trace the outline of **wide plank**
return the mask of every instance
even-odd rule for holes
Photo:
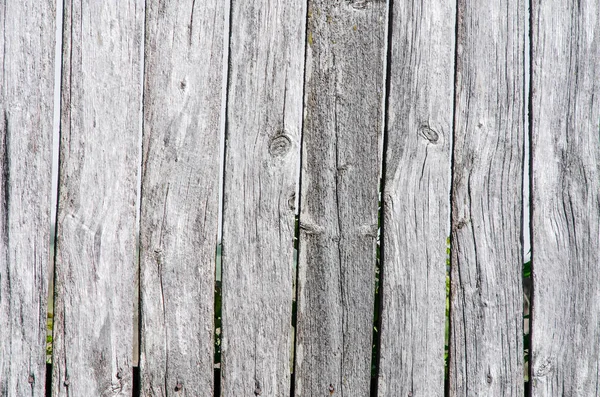
[[[522,191],[524,144],[524,54],[526,7],[522,1],[504,0],[496,2],[470,2],[459,0],[457,6],[456,98],[451,208],[451,287],[450,396],[523,396],[523,369],[522,218]]]
[[[55,279],[54,343],[52,396],[130,396],[132,387],[132,339],[134,327],[134,277],[136,265],[136,208],[137,172],[140,162],[139,155],[141,96],[141,53],[143,10],[139,1],[101,2],[64,0],[61,126]]]
[[[28,1],[4,1],[0,9],[0,234],[0,395],[4,397],[19,396],[44,396],[46,367],[45,360],[47,300],[48,294],[48,269],[50,254],[50,215],[55,33],[56,6],[53,1]]]
[[[296,396],[332,395],[367,396],[370,391],[378,205],[381,137],[383,117],[383,95],[385,88],[384,68],[387,13],[386,2],[310,0],[308,13],[305,97],[306,108],[303,134],[300,217],[297,335],[295,389]]]
[[[392,12],[389,75],[384,186],[383,199],[382,273],[381,300],[382,304],[378,396],[444,396],[445,277],[446,273],[446,240],[448,236],[450,157],[453,120],[455,25],[456,4],[452,2],[424,1],[420,2],[394,2]]]
[[[531,341],[531,372],[532,396],[599,396],[600,366],[600,275],[598,268],[600,261],[600,158],[599,131],[600,109],[600,4],[596,1],[585,0],[578,2],[534,1],[532,19],[532,250],[533,293]]]
[[[217,242],[220,153],[220,121],[225,14],[225,3],[218,0],[200,2],[192,0],[184,2],[146,1],[144,114],[140,249],[141,295],[141,348],[140,363],[142,396],[165,396],[177,391],[179,396],[211,396],[213,392],[213,330],[215,251]]]
[[[297,184],[302,111],[302,87],[304,63],[304,24],[306,12],[305,0],[273,1],[261,0],[235,0],[231,3],[226,141],[225,149],[222,255],[222,396],[287,396],[290,391],[290,368],[294,219]]]

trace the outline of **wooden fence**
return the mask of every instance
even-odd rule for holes
[[[0,10],[1,83],[0,146],[0,396],[9,396],[369,396],[600,396],[600,4],[594,0],[565,1],[317,0],[65,1],[61,11],[52,0],[3,0]],[[52,366],[46,366],[46,321],[50,251],[54,46],[62,48],[59,175],[56,237]],[[523,251],[530,232],[532,251],[531,333],[524,338]],[[451,237],[448,373],[445,377],[446,241]],[[215,255],[222,199],[222,292],[215,295]],[[220,371],[214,372],[215,306],[222,312]],[[62,42],[55,43],[57,13],[62,32]],[[297,234],[299,254],[295,267],[294,240]],[[139,334],[139,355],[132,353]]]

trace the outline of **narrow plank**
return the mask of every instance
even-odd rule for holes
[[[141,286],[141,395],[146,396],[166,396],[176,390],[180,396],[211,396],[213,392],[213,329],[215,254],[217,241],[220,156],[220,123],[225,3],[217,0],[201,2],[191,0],[183,2],[146,1],[146,22],[144,120],[140,246]]]
[[[43,396],[45,388],[45,351],[49,255],[53,104],[55,29],[56,9],[53,1],[6,1],[0,8],[0,207],[0,361],[0,396]]]
[[[136,262],[135,230],[137,170],[139,165],[140,103],[140,51],[143,11],[137,1],[102,2],[65,0],[64,6],[61,126],[55,279],[55,304],[53,374],[53,396],[131,396],[134,277]]]
[[[296,362],[296,396],[337,395],[368,396],[370,390],[374,296],[380,156],[379,152],[383,117],[384,67],[387,12],[386,2],[340,1],[313,0],[309,2],[305,93],[306,112],[303,136],[302,187],[301,197]]]
[[[533,68],[532,127],[533,238],[532,243],[533,285],[532,326],[532,396],[600,396],[600,327],[600,275],[598,271],[600,260],[600,150],[599,142],[600,90],[598,79],[600,68],[600,5],[595,1],[584,0],[579,2],[533,2],[532,27],[532,64]]]
[[[448,235],[450,156],[452,132],[454,88],[455,25],[456,4],[452,2],[425,1],[421,2],[393,2],[389,68],[389,82],[383,203],[382,310],[378,396],[444,396],[445,277],[446,271],[446,240]]]
[[[223,215],[222,288],[222,396],[287,396],[290,391],[290,370],[294,211],[295,195],[297,188],[302,109],[302,88],[304,61],[305,0],[276,1],[256,0],[234,0],[231,4],[231,20],[224,191]]]
[[[523,396],[523,365],[522,225],[522,188],[524,125],[524,31],[526,15],[525,3],[512,0],[493,2],[468,2],[461,0],[457,5],[456,99],[451,208],[451,258],[452,262],[451,309],[450,396]]]

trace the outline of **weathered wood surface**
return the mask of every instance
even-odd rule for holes
[[[444,396],[445,275],[446,271],[446,241],[448,232],[450,157],[453,121],[455,18],[455,4],[435,1],[419,2],[394,2],[389,69],[389,85],[387,119],[387,139],[383,199],[382,312],[378,396]]]
[[[306,12],[305,0],[297,0],[275,3],[262,0],[234,0],[231,5],[231,25],[224,183],[222,274],[223,311],[222,372],[222,396],[284,396],[290,393],[290,370],[294,211],[295,193],[297,189],[297,168],[301,130],[304,53],[304,24]]]
[[[532,316],[532,396],[598,396],[600,356],[600,274],[597,267],[600,262],[600,149],[599,143],[600,89],[598,82],[600,67],[600,7],[598,2],[586,0],[579,2],[548,2],[534,1],[532,18],[533,70],[532,126],[533,230],[532,250],[534,289]]]
[[[181,396],[208,396],[213,394],[213,329],[215,254],[217,239],[220,158],[219,154],[225,3],[218,0],[199,2],[192,0],[185,2],[146,1],[146,20],[144,122],[141,215],[141,364],[142,396],[167,396],[178,390]]]
[[[450,394],[454,396],[523,396],[522,274],[521,211],[524,126],[524,31],[526,11],[524,2],[509,0],[494,2],[468,2],[461,0],[458,4],[455,129],[454,137],[451,236],[452,259],[451,311]]]
[[[0,395],[4,397],[19,396],[44,396],[45,384],[45,356],[47,289],[49,254],[52,144],[52,131],[55,31],[55,6],[53,1],[6,1],[0,8],[0,267]]]
[[[100,2],[91,1],[77,2],[66,0],[64,6],[62,86],[59,195],[56,262],[53,379],[53,396],[131,396],[134,275],[136,260],[135,234],[137,170],[139,165],[140,103],[140,52],[143,12],[138,1]]]
[[[383,117],[384,67],[387,12],[386,2],[317,1],[309,1],[307,36],[306,82],[305,86],[306,112],[303,136],[302,189],[301,198],[296,361],[295,396],[331,395],[369,396],[371,368],[378,198],[380,158],[379,151]]]

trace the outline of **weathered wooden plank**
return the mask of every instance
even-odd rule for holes
[[[382,308],[378,396],[444,396],[445,275],[446,271],[446,242],[448,230],[449,202],[450,151],[452,134],[454,87],[455,3],[427,1],[423,2],[393,2],[389,70],[389,82],[383,203]]]
[[[451,308],[450,394],[456,396],[523,396],[522,271],[522,250],[521,233],[524,120],[524,31],[526,14],[525,3],[512,0],[493,2],[467,2],[462,0],[457,3],[457,20],[456,97],[451,210],[452,281]]]
[[[53,372],[53,396],[84,396],[131,395],[134,276],[136,261],[135,235],[137,170],[139,165],[140,103],[140,52],[143,10],[138,1],[101,2],[89,1],[77,2],[66,0],[64,4],[62,97],[57,240],[55,272],[55,308]]]
[[[379,151],[383,117],[384,68],[387,13],[386,2],[359,2],[313,0],[309,2],[307,36],[306,85],[306,112],[303,136],[302,185],[301,199],[296,360],[296,396],[327,395],[345,395],[368,396],[370,387],[373,322],[374,270],[376,259],[377,218],[380,159]]]
[[[144,121],[141,215],[141,301],[142,321],[140,368],[142,396],[166,396],[177,390],[181,396],[209,396],[213,394],[213,318],[215,263],[215,250],[217,242],[220,157],[220,121],[225,10],[225,3],[218,0],[199,2],[192,0],[185,2],[146,1],[146,21]]]
[[[600,259],[600,148],[599,142],[600,96],[599,74],[600,68],[600,6],[597,1],[584,0],[579,2],[533,1],[532,30],[532,64],[533,70],[532,91],[532,157],[533,235],[532,244],[533,282],[532,331],[532,396],[599,396],[600,366],[600,277],[598,270]]]
[[[43,396],[45,387],[45,351],[48,266],[49,259],[53,100],[55,29],[55,4],[51,1],[5,1],[0,8],[0,266],[0,396]]]
[[[222,369],[222,396],[284,396],[290,393],[290,368],[294,211],[295,194],[297,187],[302,108],[302,89],[304,58],[304,23],[306,12],[305,0],[274,2],[263,0],[236,0],[231,3],[231,25],[224,182],[222,274],[223,312]]]

